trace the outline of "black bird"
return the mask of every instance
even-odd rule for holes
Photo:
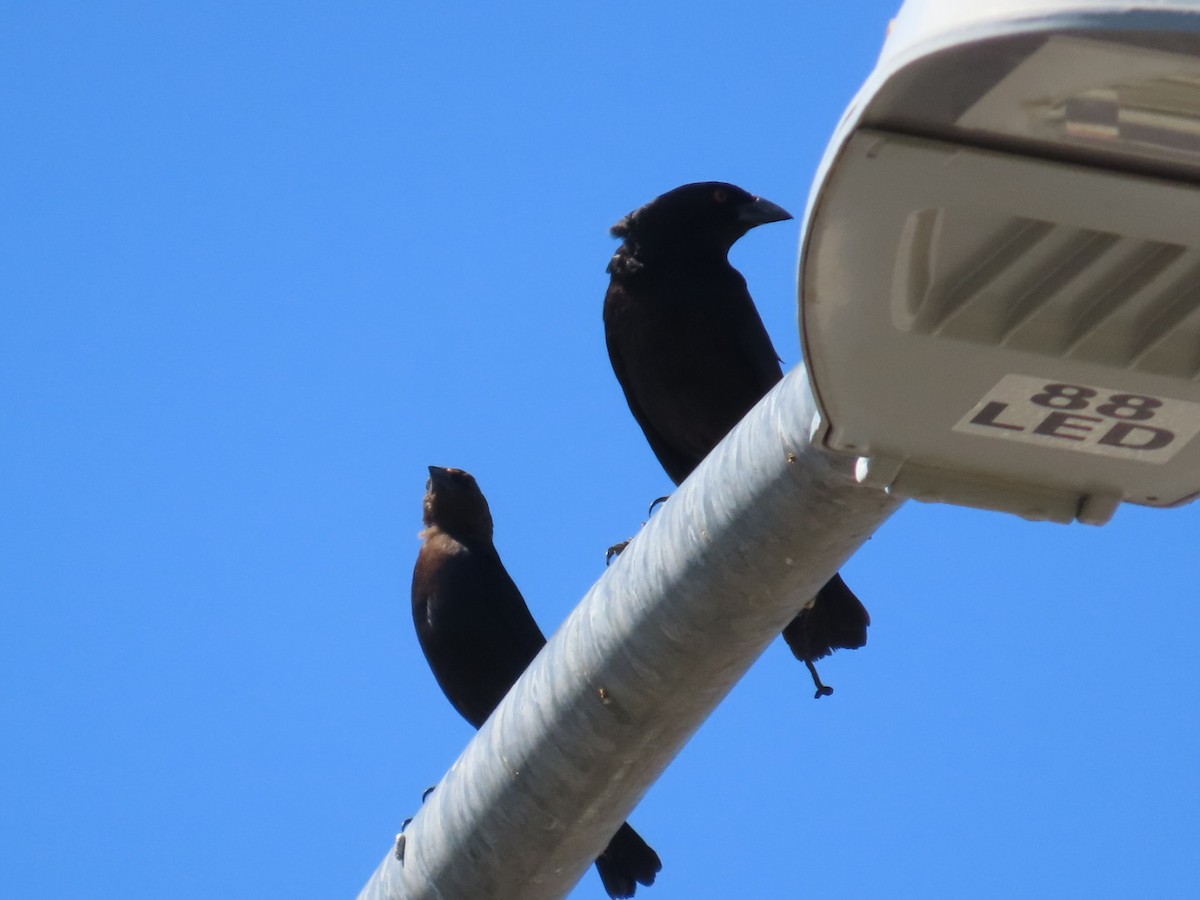
[[[604,304],[604,321],[609,359],[631,410],[664,470],[678,486],[748,411],[782,378],[780,361],[740,273],[727,260],[732,245],[754,226],[793,218],[784,208],[728,183],[706,182],[683,185],[662,195],[623,218],[610,231],[623,241],[606,269],[611,277]],[[819,697],[833,692],[819,680],[813,662],[840,648],[853,649],[865,645],[869,616],[864,606],[836,574],[783,632],[794,655],[808,665]]]
[[[481,726],[546,642],[515,583],[507,572],[493,544],[493,521],[486,499],[471,474],[458,469],[430,466],[424,505],[422,544],[415,567],[412,588],[412,611],[419,642],[436,679],[453,707],[477,729]],[[595,864],[609,898],[633,898],[638,883],[649,886],[662,866],[658,855],[627,823],[623,823]]]

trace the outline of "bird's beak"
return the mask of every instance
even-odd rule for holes
[[[444,483],[447,475],[447,471],[445,468],[436,466],[428,466],[431,482],[435,484]]]
[[[753,201],[740,207],[737,219],[749,228],[768,223],[793,219],[792,215],[780,206],[760,197],[755,197]]]

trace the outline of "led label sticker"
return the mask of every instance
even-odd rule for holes
[[[954,427],[954,431],[1150,463],[1165,463],[1200,432],[1200,404],[1121,390],[1022,375],[1010,374],[1001,379]]]

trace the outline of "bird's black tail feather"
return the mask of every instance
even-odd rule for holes
[[[651,886],[662,867],[660,859],[656,853],[631,826],[624,822],[611,840],[605,850],[595,861],[596,867],[606,891],[613,900],[633,897],[636,891],[637,884]]]
[[[799,613],[783,631],[783,636],[793,653],[798,659],[811,662],[824,657],[835,649],[857,649],[866,643],[870,618],[864,606],[839,575],[835,576],[820,589],[811,605]]]

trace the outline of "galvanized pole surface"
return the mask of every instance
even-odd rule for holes
[[[794,614],[896,508],[900,501],[854,482],[852,459],[828,455],[809,441],[819,419],[806,374],[800,366],[767,395],[674,494],[584,598],[461,755],[406,830],[402,863],[390,850],[360,895],[360,900],[510,900],[563,898],[584,874],[620,824],[705,719]],[[660,880],[670,880],[672,860],[665,858]]]

